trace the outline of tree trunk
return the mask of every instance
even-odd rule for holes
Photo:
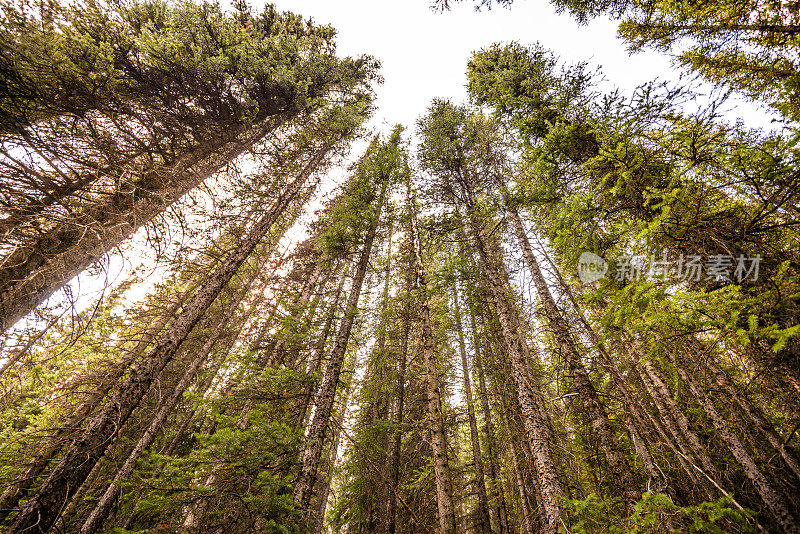
[[[694,453],[679,430],[664,403],[660,400],[642,370],[635,363],[631,365],[642,383],[646,394],[651,400],[659,416],[652,415],[649,410],[645,409],[644,414],[650,422],[651,426],[657,431],[663,443],[666,443],[675,455],[684,472],[689,479],[690,495],[695,488],[703,494],[696,500],[703,500],[703,496],[708,499],[715,499],[716,491],[708,485],[706,477],[698,473],[699,467],[694,469],[693,464],[695,460]]]
[[[560,354],[566,363],[583,410],[590,423],[591,431],[596,435],[610,472],[605,481],[613,496],[622,496],[630,509],[638,500],[640,496],[635,485],[635,478],[625,455],[619,445],[619,441],[608,417],[606,410],[590,380],[567,322],[558,307],[552,295],[533,252],[522,222],[517,210],[510,198],[510,194],[502,180],[498,176],[496,181],[504,197],[507,210],[510,216],[515,233],[544,310],[547,321],[554,335]]]
[[[483,463],[481,455],[480,444],[469,372],[466,353],[466,349],[460,309],[458,298],[458,287],[454,291],[454,309],[462,367],[464,388],[468,413],[472,451],[473,463],[475,467],[476,475],[475,483],[478,493],[478,520],[475,527],[477,531],[485,534],[491,532],[491,526]]]
[[[332,331],[345,281],[348,277],[351,266],[349,263],[341,274],[335,297],[328,311],[325,324],[313,349],[307,371],[311,375],[315,374],[319,367],[331,332]],[[297,422],[295,426],[295,433],[299,432],[307,427],[309,413],[308,409],[312,399],[312,388],[309,384],[301,388],[300,397],[300,404],[298,410]]]
[[[688,441],[694,456],[698,458],[703,468],[708,475],[718,480],[720,478],[716,468],[712,460],[703,447],[698,436],[690,427],[690,423],[677,404],[671,393],[651,361],[647,360],[643,365],[644,369],[649,380],[655,388],[656,395],[654,397],[658,404],[659,401],[666,405],[667,411],[677,423],[683,435]]]
[[[646,444],[642,438],[646,425],[641,414],[642,408],[626,379],[621,375],[616,362],[611,356],[604,344],[588,321],[581,306],[577,302],[572,289],[563,278],[559,269],[544,250],[543,253],[562,290],[572,305],[572,308],[584,331],[599,354],[605,368],[609,373],[615,385],[622,395],[625,412],[623,415],[626,428],[641,461],[651,480],[662,480],[665,485],[669,483],[664,474],[657,466]],[[690,470],[688,474],[693,478],[696,474]],[[685,462],[681,459],[681,465],[685,466]],[[648,480],[648,492],[650,488]]]
[[[121,492],[120,481],[130,475],[142,454],[148,449],[155,439],[164,422],[174,409],[182,397],[184,392],[191,384],[198,370],[212,350],[217,341],[225,332],[232,317],[242,300],[247,294],[258,275],[258,267],[255,274],[228,306],[211,334],[199,350],[168,398],[163,400],[150,424],[117,472],[113,480],[101,497],[80,529],[80,534],[91,534],[101,527],[113,504]]]
[[[299,296],[292,306],[292,308],[299,308],[302,310],[298,317],[292,316],[296,321],[299,326],[304,319],[309,311],[308,306],[313,292],[316,288],[322,271],[322,264],[317,262],[311,274],[305,283]],[[275,336],[278,340],[273,350],[274,356],[272,359],[271,366],[276,366],[282,364],[288,367],[294,367],[294,360],[298,352],[291,342],[287,342],[287,335],[286,328],[284,325]],[[294,332],[289,332],[289,337],[293,337]],[[291,353],[288,358],[286,354],[287,350]],[[289,345],[288,349],[284,350],[287,345]]]
[[[760,431],[766,440],[781,456],[794,474],[797,481],[800,481],[800,463],[795,452],[778,434],[764,415],[733,382],[727,372],[722,369],[714,359],[713,355],[709,354],[703,361],[702,365],[711,373],[716,381],[728,395],[730,400],[746,417],[753,426]],[[690,347],[699,352],[704,351],[702,344],[696,340],[690,340]]]
[[[405,404],[405,389],[407,360],[411,321],[410,291],[413,283],[408,278],[407,293],[402,313],[402,329],[396,392],[396,405],[393,435],[389,445],[390,449],[388,453],[388,472],[392,486],[387,497],[387,508],[384,529],[384,534],[396,534],[396,525],[397,493],[400,481],[400,459],[401,455]]]
[[[336,427],[333,431],[333,438],[328,463],[328,472],[324,484],[319,493],[314,518],[314,534],[322,534],[323,530],[326,509],[331,487],[331,482],[332,474],[338,458],[338,453],[341,434],[341,428],[343,424],[347,409],[350,392],[350,387],[346,387],[341,404],[341,410],[337,419]]]
[[[103,378],[99,387],[86,398],[66,419],[56,431],[37,452],[35,457],[26,471],[18,480],[7,487],[0,496],[0,523],[16,508],[19,501],[47,468],[52,460],[68,440],[70,435],[79,430],[79,425],[90,415],[129,368],[132,362],[143,353],[156,335],[163,330],[175,312],[183,303],[193,288],[182,292],[175,300],[160,316],[156,322],[150,325],[136,344]]]
[[[452,495],[452,479],[448,459],[447,443],[441,406],[442,401],[436,365],[436,356],[430,318],[425,271],[421,255],[421,243],[417,226],[415,200],[412,196],[409,183],[408,197],[412,232],[410,239],[414,258],[415,274],[414,289],[417,294],[421,326],[423,364],[425,371],[427,404],[430,426],[432,454],[436,481],[439,527],[439,534],[455,534],[456,530],[455,512]]]
[[[320,165],[330,150],[330,144],[320,148],[295,179],[280,195],[274,204],[253,227],[248,234],[215,271],[205,286],[197,292],[136,368],[129,375],[115,394],[91,423],[11,526],[9,533],[25,532],[46,532],[56,520],[62,504],[74,494],[149,389],[151,384],[174,356],[190,332],[219,294],[278,219],[304,187],[308,179]]]
[[[307,437],[307,445],[302,457],[301,470],[296,483],[293,496],[295,503],[303,510],[307,510],[312,495],[328,425],[331,416],[335,394],[338,384],[351,331],[356,314],[362,286],[368,265],[374,239],[376,235],[388,185],[388,179],[384,179],[378,201],[377,213],[367,232],[351,288],[345,313],[340,325],[324,378],[314,398],[316,408]]]
[[[4,259],[0,265],[0,331],[6,331],[69,281],[175,202],[274,130],[283,121],[284,117],[271,117],[252,129],[198,147],[165,168],[152,169],[126,191],[118,191],[106,202],[90,207],[47,233],[29,247],[18,248]]]
[[[555,534],[561,523],[561,504],[559,498],[564,495],[550,447],[552,440],[547,422],[542,417],[541,405],[543,400],[534,383],[519,331],[516,314],[510,302],[511,289],[496,249],[490,248],[489,240],[482,217],[477,213],[474,193],[469,190],[467,211],[474,242],[489,283],[489,287],[503,337],[511,362],[513,378],[516,385],[525,426],[535,459],[535,463],[542,493],[542,505],[546,515],[546,522],[542,531],[546,534]]]
[[[523,532],[526,534],[534,534],[534,522],[529,504],[529,500],[521,468],[516,444],[513,436],[509,436],[510,448],[512,463],[512,468],[515,475],[516,485],[518,490],[521,510],[523,517]],[[509,430],[512,427],[508,426]]]
[[[69,522],[79,505],[83,504],[83,497],[90,489],[94,488],[104,464],[108,460],[107,456],[112,452],[108,450],[106,455],[100,461],[96,463],[94,467],[87,477],[86,481],[76,493],[74,494],[69,503],[60,514],[58,519],[52,528],[56,533],[69,532],[67,529],[71,526]]]
[[[526,463],[536,469],[536,460],[529,441],[526,437],[524,418],[516,386],[511,376],[513,372],[507,359],[498,354],[495,362],[500,366],[494,368],[492,374],[493,378],[492,383],[495,396],[500,400],[502,420],[507,432],[507,440],[512,454],[512,466],[514,474],[513,484],[516,488],[521,500],[522,511],[527,517],[524,524],[534,532],[540,531],[541,527],[547,520],[543,505],[542,485],[535,472],[532,477],[523,467]],[[503,345],[501,332],[492,332],[498,347]],[[553,431],[548,430],[551,436]],[[516,468],[513,463],[515,459]]]
[[[743,468],[746,475],[756,488],[760,496],[772,513],[777,523],[786,534],[795,534],[800,533],[800,523],[778,488],[773,487],[747,451],[726,420],[718,411],[703,389],[683,367],[680,363],[676,362],[678,372],[693,394],[723,440],[733,455]]]
[[[489,461],[489,475],[492,500],[496,505],[493,509],[495,516],[495,522],[499,534],[510,534],[512,531],[509,525],[506,502],[500,476],[501,472],[498,461],[499,450],[496,444],[494,427],[486,384],[477,337],[474,315],[470,314],[471,325],[473,334],[473,338],[476,342],[475,351],[475,366],[477,370],[479,387],[479,393],[484,419],[484,430],[486,442],[487,454]]]

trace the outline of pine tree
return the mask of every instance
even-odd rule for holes
[[[269,6],[261,17],[242,12],[237,18],[209,5],[182,4],[176,8],[146,3],[115,12],[91,11],[63,24],[69,35],[74,24],[88,34],[68,37],[98,47],[106,34],[126,34],[128,28],[102,27],[117,17],[132,27],[131,35],[141,34],[141,43],[129,43],[130,37],[122,37],[120,66],[113,70],[125,79],[146,81],[147,88],[132,87],[127,91],[139,97],[153,95],[141,105],[123,100],[123,95],[108,96],[108,107],[82,131],[66,137],[61,126],[49,134],[49,123],[35,125],[36,133],[23,129],[19,140],[5,138],[4,158],[13,170],[3,197],[12,206],[3,243],[8,250],[0,275],[0,328],[7,330],[65,284],[182,197],[275,131],[305,122],[317,110],[331,106],[326,101],[334,91],[358,97],[371,74],[370,60],[338,60],[329,52],[333,31],[324,27],[309,35],[284,33],[282,21]],[[112,168],[87,157],[98,143],[102,158],[112,146],[125,147],[127,142],[135,143],[130,152],[114,154]],[[58,147],[87,146],[76,163]],[[29,164],[11,154],[18,148],[35,157]],[[129,141],[112,129],[103,126],[121,121]],[[146,65],[145,72],[124,73],[126,65]],[[30,208],[16,208],[41,196],[55,211],[35,200]],[[60,39],[54,26],[41,40]],[[50,173],[65,182],[52,191]],[[125,107],[131,107],[137,115],[124,121]],[[28,215],[36,217],[34,228],[25,228]],[[191,42],[203,42],[206,49],[193,50]],[[282,79],[269,74],[286,68]],[[158,34],[141,30],[151,26],[159,28]],[[11,20],[24,19],[26,15],[11,13]],[[78,64],[70,74],[82,78]],[[122,111],[112,105],[122,99]],[[251,64],[241,63],[241,57],[250,58]],[[113,48],[102,52],[114,57]],[[284,57],[281,63],[268,58]],[[185,80],[198,81],[189,87]],[[79,117],[83,110],[71,110]],[[34,188],[18,189],[30,183]]]

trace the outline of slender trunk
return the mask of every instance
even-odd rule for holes
[[[794,450],[784,442],[764,415],[733,382],[729,376],[714,359],[712,354],[703,359],[703,365],[713,376],[716,381],[728,395],[730,401],[748,418],[753,428],[758,429],[775,451],[779,453],[794,474],[796,479],[800,482],[800,462]],[[696,340],[692,340],[691,345],[695,350],[703,351],[702,344]]]
[[[387,259],[384,271],[384,286],[381,301],[381,308],[379,316],[378,335],[373,352],[373,359],[370,366],[372,389],[373,393],[370,405],[369,415],[366,423],[371,424],[377,421],[387,419],[389,406],[388,395],[385,385],[384,370],[386,363],[385,357],[386,345],[387,314],[389,298],[389,282],[391,271],[391,243],[393,228],[390,226],[386,239],[387,243]],[[381,450],[389,449],[387,443]],[[386,492],[389,493],[389,488],[385,487]],[[386,478],[382,477],[385,485]]]
[[[498,461],[499,450],[497,446],[492,416],[483,368],[477,341],[475,351],[476,352],[475,365],[477,371],[479,387],[479,393],[484,419],[484,430],[486,442],[487,454],[489,461],[489,477],[491,481],[490,485],[492,500],[496,505],[493,509],[495,520],[499,534],[511,534],[504,493],[500,476],[501,472]],[[471,325],[474,340],[478,339],[476,331],[474,316],[470,314]]]
[[[388,185],[388,179],[384,179],[378,203],[377,213],[368,230],[351,288],[346,310],[340,325],[324,378],[314,398],[316,408],[307,437],[307,446],[302,457],[301,470],[296,483],[293,496],[295,503],[303,510],[307,510],[312,495],[328,425],[350,335],[356,314],[362,286],[366,273]]]
[[[96,464],[87,477],[86,483],[82,485],[80,489],[73,496],[68,504],[62,512],[53,527],[53,530],[58,533],[65,532],[70,532],[67,529],[70,525],[69,521],[79,506],[84,502],[83,497],[96,483],[102,470],[104,464],[108,460],[105,455],[102,460]],[[107,450],[107,454],[111,452]]]
[[[521,459],[534,468],[535,473],[531,474],[521,469],[529,502],[535,505],[534,522],[531,527],[537,530],[540,524],[546,522],[546,513],[543,505],[544,499],[535,456],[525,428],[525,421],[516,383],[513,378],[513,370],[507,355],[499,351],[492,355],[488,343],[484,350],[487,355],[486,362],[493,364],[489,375],[495,398],[500,400],[501,410],[509,436],[508,440],[513,440],[517,447],[517,454],[522,453]],[[489,303],[485,299],[482,303],[483,316],[494,347],[505,347],[505,342],[496,317],[490,315]],[[539,414],[549,439],[548,443],[553,442],[554,433],[546,412],[540,409]]]
[[[284,324],[276,336],[277,340],[276,344],[272,351],[274,355],[271,359],[271,366],[275,366],[283,364],[289,367],[293,367],[293,360],[297,353],[291,341],[287,341],[287,337],[293,337],[296,332],[292,332],[293,327],[288,327]],[[296,318],[294,314],[291,317],[295,320],[297,325],[301,324],[306,315],[309,311],[308,306],[313,292],[316,288],[319,278],[322,272],[322,264],[318,261],[311,274],[304,284],[299,296],[290,309],[301,309],[300,314]],[[287,352],[291,353],[287,359]]]
[[[716,492],[706,482],[706,478],[698,474],[692,466],[694,462],[699,463],[692,448],[677,426],[666,405],[655,390],[644,372],[635,361],[632,366],[644,387],[646,394],[651,400],[656,410],[658,417],[653,416],[649,411],[645,410],[645,414],[653,427],[657,430],[663,442],[667,444],[674,453],[684,471],[689,478],[693,487],[698,489],[709,499],[716,498]],[[711,476],[711,472],[703,471],[706,475]]]
[[[213,367],[209,370],[208,375],[201,385],[196,390],[196,394],[198,398],[203,398],[214,382],[221,367],[241,334],[244,323],[242,322],[228,338],[222,350]],[[193,407],[183,418],[177,428],[173,437],[162,449],[159,453],[163,455],[168,456],[172,454],[194,418],[197,412]],[[253,303],[252,308],[255,311],[264,299],[263,295]]]
[[[70,414],[56,431],[37,452],[35,458],[18,481],[5,488],[0,498],[0,523],[13,510],[42,473],[47,469],[51,461],[68,441],[70,434],[78,431],[81,423],[93,412],[128,369],[133,361],[144,352],[157,334],[161,332],[177,310],[183,303],[193,288],[189,288],[176,297],[174,302],[162,313],[156,322],[150,325],[136,344],[103,378],[98,388],[93,392]]]
[[[6,331],[69,281],[179,199],[229,163],[276,128],[285,119],[273,116],[250,130],[204,144],[184,155],[168,167],[152,169],[128,190],[116,192],[107,202],[88,207],[85,211],[50,231],[28,247],[20,247],[3,259],[0,269],[0,331]]]
[[[504,424],[507,431],[509,447],[515,447],[513,451],[516,455],[515,481],[523,487],[517,489],[522,499],[523,510],[528,516],[528,525],[535,532],[540,530],[542,524],[547,522],[546,513],[543,506],[544,501],[541,482],[535,472],[532,477],[523,466],[530,465],[536,469],[536,458],[524,429],[524,418],[516,387],[511,376],[510,364],[503,358],[499,356],[498,361],[503,370],[496,368],[492,374],[495,396],[500,399]],[[502,346],[502,336],[495,332],[496,341],[498,346]],[[552,428],[549,433],[552,437]]]
[[[12,525],[8,533],[28,531],[35,532],[46,532],[56,520],[62,504],[74,494],[149,389],[151,384],[174,356],[190,332],[226,285],[303,188],[309,178],[319,166],[331,147],[326,145],[316,153],[291,184],[283,191],[274,204],[253,227],[248,234],[215,271],[205,286],[197,292],[136,368],[132,371],[112,398],[94,419]]]
[[[693,394],[734,457],[741,465],[748,479],[752,482],[763,501],[771,511],[776,521],[786,534],[795,534],[800,533],[800,523],[778,488],[774,487],[769,481],[733,431],[725,418],[718,411],[703,389],[679,362],[677,366],[678,372]]]
[[[222,357],[206,382],[198,393],[202,396],[211,385],[213,381],[213,376],[217,373],[222,362],[241,333],[241,326],[231,338]],[[184,419],[175,436],[162,454],[170,455],[195,414],[193,409]],[[194,510],[189,510],[183,524],[185,528],[192,529],[196,526],[195,522],[197,517],[201,517],[205,512],[206,501],[202,501]],[[243,431],[249,423],[248,415],[253,406],[253,400],[249,398],[241,410],[237,425]],[[261,306],[265,299],[263,292],[259,292],[259,297],[252,304],[251,309],[264,312]],[[235,384],[239,383],[242,377],[241,369],[235,378],[225,381],[221,388],[231,387]],[[210,487],[216,478],[213,470],[203,481],[203,487]],[[133,521],[136,512],[132,512],[125,521],[124,529]],[[206,433],[210,435],[215,432],[216,422],[212,421]],[[261,327],[261,332],[266,331],[273,325],[269,322]],[[260,367],[264,360],[263,356],[256,361],[256,367]],[[275,312],[277,305],[273,305],[268,316]],[[278,239],[270,243],[270,248],[274,247]],[[261,337],[250,347],[260,344]]]
[[[631,390],[625,378],[621,375],[616,362],[609,353],[604,344],[586,318],[583,309],[578,303],[571,288],[563,278],[559,269],[553,262],[545,250],[544,255],[563,292],[570,302],[575,315],[599,355],[615,386],[623,396],[623,403],[625,411],[623,415],[628,434],[645,469],[650,479],[663,480],[664,484],[668,484],[664,474],[658,468],[646,444],[642,439],[642,435],[646,426],[641,416],[641,407],[635,395]],[[694,473],[690,469],[689,476],[694,478]],[[685,467],[685,462],[681,459],[682,463]]]
[[[390,386],[384,375],[384,369],[388,367],[389,363],[386,357],[386,350],[387,332],[389,325],[389,319],[388,312],[390,295],[389,291],[392,263],[392,239],[394,228],[391,224],[386,238],[387,246],[387,258],[384,273],[384,283],[380,315],[378,336],[375,346],[375,350],[377,358],[375,361],[378,373],[373,383],[372,416],[373,421],[385,421],[389,425],[391,399]],[[386,431],[385,442],[381,444],[381,449],[387,451],[383,462],[384,468],[388,468],[393,441],[391,432]],[[381,476],[384,492],[384,497],[387,503],[391,499],[394,488],[390,486],[390,476],[384,472]],[[376,532],[385,530],[385,518],[380,518],[378,510],[374,510],[381,520],[375,528]]]
[[[388,455],[390,482],[392,486],[387,497],[387,509],[384,530],[385,534],[396,534],[396,519],[397,499],[396,494],[399,487],[400,477],[400,462],[402,443],[405,403],[405,389],[407,360],[411,321],[411,316],[410,300],[407,294],[402,313],[402,332],[396,390],[396,406],[393,437],[390,443],[390,449]],[[408,279],[407,291],[410,295],[411,280]]]
[[[322,534],[324,526],[324,522],[326,509],[331,487],[331,479],[337,460],[341,434],[341,428],[344,422],[349,398],[349,387],[344,393],[341,405],[341,410],[337,419],[336,428],[333,429],[333,438],[328,463],[328,471],[323,486],[319,491],[318,500],[314,516],[314,526],[313,530],[314,534]]]
[[[642,462],[642,466],[648,475],[647,490],[651,492],[650,481],[654,480],[657,481],[661,480],[663,484],[667,483],[656,466],[655,462],[638,430],[629,413],[624,413],[623,419],[627,432],[631,439],[638,457]],[[660,486],[656,489],[664,489],[664,486]]]
[[[479,389],[479,395],[484,418],[484,426],[487,454],[489,460],[490,496],[493,504],[491,510],[497,531],[501,534],[509,534],[514,531],[509,523],[505,494],[501,478],[501,471],[498,458],[499,452],[496,442],[496,437],[484,371],[483,359],[488,353],[487,349],[488,345],[479,342],[480,337],[476,323],[476,307],[474,301],[470,301],[469,310],[470,327],[474,344],[475,357],[474,364],[477,372]],[[469,266],[469,272],[477,272],[473,256],[466,251],[466,234],[462,228],[461,235],[462,244],[460,248],[463,262]]]
[[[534,534],[534,522],[529,504],[529,500],[521,468],[516,444],[513,436],[509,436],[510,448],[512,463],[512,468],[515,475],[516,485],[518,490],[521,510],[523,517],[523,532],[526,534]]]
[[[464,506],[464,490],[465,486],[464,479],[464,471],[458,468],[453,474],[453,498],[455,509],[456,527],[456,532],[467,532],[467,515]],[[461,457],[461,452],[460,448],[461,442],[457,434],[452,441],[453,457],[457,463]]]
[[[448,461],[447,443],[441,406],[442,401],[436,365],[436,356],[432,331],[427,291],[427,282],[421,255],[421,243],[417,226],[415,200],[412,196],[409,183],[409,205],[412,234],[410,240],[414,258],[415,273],[414,286],[418,298],[421,327],[423,364],[425,369],[428,416],[430,421],[431,444],[436,483],[439,524],[439,534],[455,534],[456,530],[455,512],[452,495],[452,478]]]
[[[191,384],[198,370],[212,350],[218,339],[226,332],[231,318],[251,287],[257,276],[253,276],[246,286],[239,290],[239,295],[233,299],[225,311],[211,334],[199,350],[168,398],[164,400],[156,412],[150,424],[117,472],[114,478],[80,529],[80,534],[91,534],[101,527],[113,504],[121,492],[120,481],[130,475],[142,454],[148,449],[155,439],[164,422],[174,409],[182,397],[184,392]]]
[[[341,295],[344,285],[349,273],[351,265],[349,263],[342,272],[334,299],[328,311],[325,323],[313,350],[307,371],[312,376],[317,370],[322,360],[329,337],[333,327],[339,305]],[[300,404],[298,410],[297,422],[295,426],[295,434],[306,428],[308,423],[309,408],[312,398],[312,385],[306,385],[302,387],[300,394]]]
[[[705,450],[698,436],[691,428],[688,420],[680,408],[657,370],[651,360],[646,360],[643,365],[647,378],[654,387],[656,394],[654,398],[658,404],[660,400],[666,407],[667,411],[670,415],[677,423],[684,437],[688,441],[694,456],[698,458],[704,470],[715,479],[719,480],[719,476],[711,458]]]
[[[476,472],[476,486],[478,493],[478,520],[476,524],[476,530],[481,533],[491,533],[491,526],[483,463],[481,456],[480,444],[469,370],[467,360],[465,342],[458,296],[457,286],[454,292],[454,309],[462,367],[464,388],[468,413],[472,451],[473,462]]]
[[[526,430],[533,452],[542,494],[542,505],[547,518],[543,530],[544,534],[555,534],[561,523],[561,503],[559,499],[564,494],[559,480],[557,468],[551,450],[552,439],[547,422],[542,416],[542,397],[534,383],[518,326],[516,314],[510,302],[511,289],[497,251],[491,248],[484,222],[475,209],[476,205],[474,194],[470,189],[467,210],[474,242],[489,283],[489,287],[504,341],[510,357],[513,377],[517,390]]]
[[[516,236],[541,302],[548,322],[557,344],[560,355],[565,360],[584,413],[589,421],[592,432],[596,435],[610,471],[606,481],[612,495],[623,497],[630,508],[640,497],[635,484],[635,477],[608,417],[606,410],[590,380],[567,322],[558,307],[553,297],[533,252],[521,219],[504,183],[498,177],[497,182],[506,201],[506,207],[511,219]]]
[[[186,414],[178,426],[174,436],[164,448],[159,453],[166,456],[168,456],[172,454],[194,418],[197,411],[193,408]],[[204,396],[212,384],[216,375],[219,370],[222,360],[220,360],[200,387],[195,392],[200,399]],[[225,349],[226,356],[231,347],[230,346]],[[238,332],[235,336],[238,337]]]

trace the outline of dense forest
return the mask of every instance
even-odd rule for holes
[[[200,0],[9,0],[0,9],[0,529],[9,533],[499,533],[800,533],[800,5],[786,0],[550,0],[579,27],[601,17],[613,19],[631,51],[654,50],[671,58],[685,76],[621,91],[590,63],[569,63],[537,43],[499,43],[476,51],[464,67],[468,101],[435,100],[404,124],[372,127],[381,58],[337,54],[335,29],[301,15],[237,1],[227,8]],[[748,126],[723,112],[732,97],[749,101],[774,118],[770,128]],[[476,10],[514,9],[513,1],[474,0]],[[438,0],[429,8],[446,12],[451,2]]]

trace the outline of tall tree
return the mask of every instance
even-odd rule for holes
[[[388,188],[401,170],[400,165],[400,133],[398,129],[387,142],[381,142],[377,137],[373,140],[367,152],[354,167],[355,174],[338,206],[343,219],[339,220],[334,217],[335,222],[326,238],[333,244],[340,244],[348,233],[355,235],[363,234],[363,243],[353,279],[346,307],[322,381],[314,397],[315,411],[308,432],[308,446],[303,454],[300,474],[294,488],[294,501],[302,509],[306,509],[310,502],[332,411],[335,396],[353,323],[358,311],[358,304],[373,245],[379,226]]]
[[[70,215],[62,217],[58,208],[30,237],[6,235],[10,247],[0,268],[0,329],[7,330],[66,283],[181,198],[281,126],[306,122],[318,109],[330,107],[331,92],[353,95],[363,92],[363,85],[371,76],[370,60],[339,60],[329,52],[333,32],[326,27],[309,33],[282,33],[284,24],[298,22],[291,14],[284,22],[271,7],[260,18],[243,11],[237,16],[222,13],[218,7],[185,3],[174,8],[147,3],[126,8],[120,13],[92,13],[94,26],[117,17],[135,28],[161,25],[159,33],[144,32],[141,44],[122,43],[123,49],[148,52],[141,58],[126,57],[120,63],[153,65],[143,74],[132,72],[128,77],[152,78],[154,101],[145,111],[145,121],[155,120],[154,116],[178,112],[176,117],[165,117],[162,123],[177,131],[165,150],[147,150],[109,176],[109,181],[86,201],[63,203]],[[36,163],[23,164],[8,148],[4,152],[9,163],[21,176],[15,180],[37,184],[46,181]],[[68,170],[78,176],[77,192],[86,197],[90,192],[84,176],[99,165],[91,161],[86,169]],[[114,131],[94,133],[99,123],[86,135],[101,135],[104,150],[113,144]],[[125,32],[122,28],[107,29],[94,28],[86,39],[102,40],[105,33]],[[53,160],[32,147],[32,162]],[[278,69],[286,72],[281,79],[273,75]],[[195,50],[192,43],[203,42],[205,47]],[[70,139],[71,144],[84,144],[84,139]],[[110,110],[111,121],[118,119],[116,110]],[[185,80],[198,80],[197,84],[186,86]],[[235,58],[250,58],[248,65]],[[208,94],[206,88],[218,89]],[[277,64],[271,58],[282,58]]]
[[[308,179],[322,168],[339,135],[347,136],[352,126],[347,116],[341,131],[334,130],[333,139],[325,139],[310,153],[309,158],[287,174],[291,181],[272,207],[257,220],[247,235],[214,272],[208,283],[191,298],[169,328],[165,330],[137,367],[128,376],[105,406],[95,417],[11,526],[9,532],[20,532],[31,528],[45,533],[57,518],[61,503],[75,493],[105,451],[121,424],[125,422],[158,375],[174,356],[187,336],[222,290],[270,229],[277,219],[304,188]]]
[[[482,533],[491,532],[491,522],[489,514],[488,500],[485,481],[484,466],[480,446],[475,408],[469,369],[467,361],[467,355],[463,325],[462,324],[461,309],[458,298],[458,287],[454,291],[454,311],[459,349],[461,359],[464,391],[468,414],[472,452],[472,460],[475,470],[475,483],[478,493],[478,513],[477,530]]]
[[[414,268],[414,288],[418,296],[421,333],[421,349],[424,363],[428,413],[430,423],[431,443],[435,475],[440,534],[451,534],[456,532],[456,520],[453,499],[453,489],[452,476],[448,459],[448,450],[442,410],[442,398],[436,361],[436,356],[427,293],[428,289],[425,268],[422,258],[420,233],[418,228],[416,200],[408,182],[408,201],[410,213],[410,227],[411,231],[410,242],[413,254]]]
[[[560,526],[561,506],[559,499],[563,494],[556,464],[551,450],[552,444],[549,424],[543,414],[543,396],[533,376],[528,348],[520,333],[519,317],[510,298],[512,293],[508,278],[497,245],[491,240],[489,226],[474,189],[474,181],[478,179],[466,159],[466,153],[460,133],[462,118],[454,106],[448,102],[438,101],[432,106],[427,117],[420,121],[423,138],[421,153],[424,164],[443,181],[441,188],[454,202],[465,210],[474,245],[478,252],[483,269],[488,280],[494,306],[501,328],[502,334],[511,362],[514,378],[528,436],[536,461],[536,467],[544,501],[543,505],[546,515],[545,532],[555,533]]]

